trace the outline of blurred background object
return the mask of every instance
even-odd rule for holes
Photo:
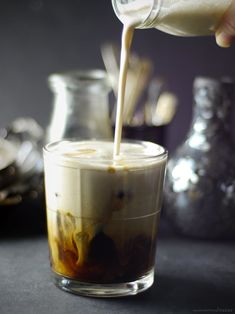
[[[234,142],[231,136],[231,114],[234,104],[234,82],[229,78],[218,80],[202,77],[197,77],[194,83],[194,111],[193,120],[190,129],[184,142],[176,151],[169,161],[165,187],[165,211],[169,220],[179,233],[204,239],[235,238],[235,147]]]
[[[44,133],[40,126],[32,118],[18,118],[7,127],[0,130],[0,143],[1,157],[0,181],[2,184],[0,194],[0,206],[6,206],[18,204],[29,198],[34,199],[38,198],[42,188],[42,174],[43,170],[42,153],[41,151],[44,139]]]
[[[125,92],[125,96],[123,118],[123,123],[122,138],[151,141],[165,146],[165,138],[166,128],[165,126],[171,123],[175,115],[178,101],[177,96],[171,92],[167,91],[167,80],[157,77],[153,77],[154,69],[153,62],[147,58],[140,57],[136,51],[131,51],[129,58],[129,65],[127,75],[127,82]],[[116,115],[117,98],[119,77],[120,49],[119,45],[110,43],[101,45],[101,53],[108,76],[116,99],[110,104],[111,112],[111,122],[114,130]]]
[[[37,122],[31,118],[18,118],[5,128],[0,129],[0,208],[2,220],[1,221],[1,228],[0,235],[7,228],[8,232],[10,230],[14,233],[18,230],[22,230],[25,232],[42,230],[45,225],[45,216],[43,208],[44,204],[43,175],[42,148],[44,140],[44,132]]]
[[[138,105],[149,82],[153,69],[153,65],[150,59],[139,58],[138,54],[131,52],[129,58],[129,63],[127,75],[127,79],[125,91],[125,96],[123,118],[123,125],[131,125]],[[108,43],[101,46],[101,52],[105,67],[108,74],[111,80],[113,88],[114,93],[117,99],[118,87],[119,74],[120,54],[120,48],[117,44],[116,46]],[[113,124],[115,123],[116,111],[116,102],[115,102],[111,113]]]
[[[54,96],[51,120],[47,129],[46,142],[52,142],[67,138],[74,138],[89,139],[93,138],[100,139],[112,139],[112,132],[109,114],[109,94],[111,87],[108,77],[105,71],[99,70],[88,70],[78,71],[73,71],[53,74],[48,77],[49,85]]]
[[[46,79],[52,73],[76,69],[104,68],[103,61],[100,51],[101,44],[107,42],[120,43],[122,25],[113,12],[111,1],[101,0],[92,2],[87,1],[41,0],[14,0],[10,1],[2,0],[0,4],[0,35],[1,39],[0,60],[0,104],[1,108],[0,125],[5,126],[19,116],[29,116],[33,118],[44,128],[49,125],[52,99],[52,95],[47,87]],[[190,125],[192,113],[191,101],[192,97],[191,87],[194,77],[200,74],[217,77],[225,75],[235,77],[235,68],[234,64],[235,46],[228,49],[222,49],[217,46],[213,37],[184,38],[171,36],[156,30],[149,29],[147,30],[136,30],[134,38],[132,51],[151,60],[156,72],[152,75],[167,79],[167,84],[170,91],[178,96],[179,104],[174,120],[167,128],[166,146],[172,152],[182,141]],[[233,136],[235,133],[235,123],[232,128]]]

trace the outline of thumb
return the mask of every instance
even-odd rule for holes
[[[226,12],[224,17],[216,32],[216,41],[219,46],[222,47],[226,48],[231,46],[232,43],[235,39],[235,0],[233,0],[227,12]]]

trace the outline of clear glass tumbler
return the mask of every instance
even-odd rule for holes
[[[149,142],[133,141],[121,143],[121,153],[118,160],[113,161],[113,143],[102,141],[62,141],[49,144],[44,148],[45,179],[47,212],[48,234],[52,274],[55,284],[63,290],[86,296],[111,297],[130,295],[136,294],[147,289],[153,284],[156,244],[163,190],[167,153],[163,147]]]

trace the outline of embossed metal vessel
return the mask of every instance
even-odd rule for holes
[[[194,101],[195,105],[192,123],[188,134],[185,141],[178,149],[169,161],[166,179],[165,194],[165,209],[167,217],[178,231],[183,234],[200,238],[209,238],[207,239],[234,237],[235,233],[235,149],[230,130],[230,125],[231,111],[234,99],[234,84],[231,79],[227,78],[220,81],[209,78],[198,77],[194,83]]]

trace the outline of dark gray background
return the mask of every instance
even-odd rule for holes
[[[111,4],[111,0],[62,0],[1,0],[0,5],[0,103],[1,109],[0,126],[4,126],[18,116],[32,116],[43,126],[48,125],[51,109],[51,94],[46,83],[47,76],[52,72],[68,70],[76,68],[104,68],[100,52],[100,44],[110,41],[119,43],[122,26],[114,14]],[[167,146],[172,150],[181,142],[187,131],[191,120],[192,106],[192,83],[195,76],[202,75],[219,77],[224,75],[235,76],[235,65],[234,60],[235,46],[229,49],[222,49],[216,46],[214,37],[202,38],[180,38],[168,35],[155,30],[138,30],[135,34],[133,48],[139,55],[149,57],[155,62],[155,74],[163,76],[167,79],[169,88],[179,96],[180,104],[176,117],[169,128]],[[235,134],[235,126],[232,133]]]

